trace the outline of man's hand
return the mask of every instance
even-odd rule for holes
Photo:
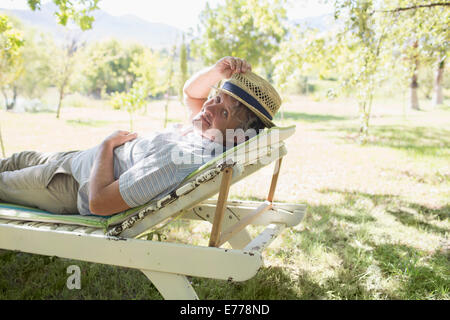
[[[233,74],[238,73],[244,73],[251,70],[251,65],[246,60],[235,57],[229,56],[222,58],[214,65],[214,69],[219,72],[223,79],[230,78]]]
[[[129,141],[133,140],[137,138],[137,133],[131,133],[127,131],[119,130],[117,130],[109,136],[103,141],[103,144],[113,148],[113,149]]]
[[[213,65],[207,68],[202,70],[191,77],[185,84],[183,89],[184,95],[184,100],[186,105],[190,111],[190,120],[200,111],[207,98],[212,86],[216,85],[220,81],[224,79],[230,78],[233,74],[251,71],[251,65],[246,60],[234,57],[228,56],[223,58],[222,58]]]

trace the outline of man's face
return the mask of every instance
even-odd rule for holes
[[[218,141],[225,141],[226,129],[236,129],[241,122],[240,115],[235,113],[237,106],[238,108],[239,103],[236,99],[222,92],[205,102],[201,110],[193,119],[194,128],[201,131],[202,135],[212,140]],[[220,138],[219,135],[223,135]]]

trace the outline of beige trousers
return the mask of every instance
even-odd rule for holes
[[[70,162],[72,157],[77,151],[49,153],[42,153],[31,151],[26,151],[17,153],[8,158],[0,159],[0,202],[7,202],[27,206],[34,207],[57,214],[69,214],[78,213],[77,206],[77,198],[78,184],[71,174],[70,167]]]

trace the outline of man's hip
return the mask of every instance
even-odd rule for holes
[[[78,213],[77,206],[77,201],[78,183],[71,174],[70,167],[70,163],[72,158],[77,152],[40,153],[31,151],[27,151],[15,154],[9,158],[0,160],[0,201],[15,203],[26,206],[36,207],[46,211],[62,214]]]

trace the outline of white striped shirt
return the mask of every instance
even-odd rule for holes
[[[145,137],[139,137],[114,149],[114,177],[119,180],[119,191],[124,201],[131,207],[142,205],[154,199],[160,199],[172,191],[191,173],[210,160],[216,155],[224,151],[223,146],[204,138],[190,128],[184,131],[174,128]],[[81,215],[90,215],[88,198],[89,190],[89,178],[99,146],[80,152],[73,157],[71,165],[72,174],[79,184],[77,204],[78,210]]]

